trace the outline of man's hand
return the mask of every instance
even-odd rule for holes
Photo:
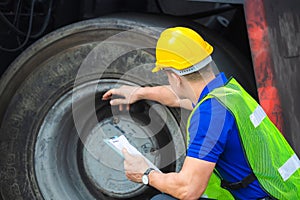
[[[139,100],[145,99],[149,100],[156,101],[164,105],[171,107],[181,107],[189,110],[193,110],[192,103],[189,99],[180,99],[172,89],[169,85],[164,85],[162,86],[147,87],[129,86],[123,86],[119,88],[115,88],[108,91],[103,95],[102,99],[105,100],[112,99],[110,102],[111,105],[119,105],[119,110],[122,111],[123,109],[123,105],[126,105],[126,109],[129,110],[130,104],[134,103]],[[117,95],[125,98],[116,98],[114,99],[113,95]]]
[[[130,180],[134,182],[141,183],[142,181],[142,177],[144,173],[149,167],[148,163],[146,161],[143,157],[139,156],[135,156],[128,153],[128,151],[124,148],[122,152],[124,156],[125,160],[124,161],[124,165],[126,177]]]
[[[134,86],[126,86],[124,85],[119,88],[115,88],[108,91],[103,95],[102,100],[106,100],[110,99],[115,95],[124,97],[125,98],[120,98],[112,99],[110,102],[111,105],[119,105],[119,109],[122,110],[123,110],[123,105],[126,105],[126,109],[129,110],[129,105],[134,103],[139,100],[140,100],[140,95],[139,97],[138,92],[141,88],[142,87]]]

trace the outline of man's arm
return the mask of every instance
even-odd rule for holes
[[[169,194],[174,197],[180,199],[185,200],[189,200],[198,199],[202,195],[206,188],[210,177],[215,167],[215,163],[210,162],[190,157],[186,157],[182,168],[180,172],[168,173],[160,173],[156,171],[152,171],[149,175],[149,184],[162,192]],[[123,151],[125,158],[124,165],[126,173],[127,178],[133,181],[137,182],[141,182],[141,177],[148,167],[146,163],[142,159],[135,156],[130,155],[127,151]]]
[[[146,99],[159,102],[160,103],[167,106],[172,107],[181,107],[190,110],[192,110],[192,104],[190,100],[186,99],[180,99],[174,92],[169,85],[164,85],[166,86],[145,87],[127,86],[123,86],[119,88],[115,88],[108,91],[104,94],[102,99],[105,100],[111,99],[112,95],[117,95],[125,97],[123,98],[112,99],[110,102],[111,105],[120,105],[124,104],[128,105],[133,103],[139,100]],[[127,106],[128,110],[129,106]]]
[[[212,173],[215,166],[215,163],[210,162],[190,157],[186,157],[182,170],[178,173],[170,173],[164,174],[156,172],[150,173],[149,177],[150,185],[154,187],[162,192],[169,194],[176,198],[184,200],[184,199],[188,200],[199,199],[204,192],[207,186],[210,177]]]

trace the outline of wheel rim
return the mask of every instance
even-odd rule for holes
[[[181,155],[176,155],[173,138],[179,138],[183,141],[181,133],[178,128],[177,122],[170,111],[152,102],[147,101],[134,105],[128,113],[124,112],[119,112],[117,108],[110,107],[107,101],[99,101],[96,104],[96,110],[99,124],[88,124],[91,113],[85,113],[81,119],[85,119],[83,134],[79,136],[73,121],[72,112],[72,93],[76,90],[80,91],[80,98],[76,98],[77,106],[79,105],[84,109],[85,98],[91,95],[91,89],[97,84],[97,92],[98,96],[108,89],[114,87],[118,87],[118,84],[133,84],[125,81],[103,79],[100,81],[87,82],[61,96],[51,108],[43,120],[38,133],[38,137],[35,146],[35,171],[39,187],[45,199],[61,199],[68,197],[71,199],[90,199],[102,197],[127,198],[132,198],[146,191],[147,187],[127,180],[123,170],[123,159],[103,142],[103,139],[118,135],[125,134],[129,141],[151,161],[157,165],[165,167],[166,170],[176,170],[175,164],[169,165],[161,162],[161,157],[166,151],[169,160],[174,160]],[[152,111],[151,120],[155,118],[155,123],[166,120],[166,123],[159,133],[155,134],[151,126],[147,126],[149,119],[147,107]],[[167,118],[162,120],[160,116],[167,116]],[[73,156],[75,151],[78,156]],[[152,108],[156,109],[154,114]]]

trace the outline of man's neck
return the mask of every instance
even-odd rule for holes
[[[211,75],[213,76],[208,77],[204,80],[194,81],[190,81],[188,82],[189,86],[188,86],[189,88],[185,91],[189,91],[187,93],[187,98],[191,100],[192,101],[194,105],[196,105],[201,94],[203,90],[207,85],[207,84],[215,78],[215,75]]]

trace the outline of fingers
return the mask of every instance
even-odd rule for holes
[[[127,105],[121,104],[119,106],[119,111],[123,111],[124,105],[126,109],[128,112],[130,109],[130,104],[125,104]]]
[[[123,111],[123,107],[125,106],[126,110],[129,110],[130,108],[130,104],[129,104],[127,99],[112,99],[110,102],[111,105],[113,106],[117,106],[117,105],[119,106],[119,110],[122,111]]]
[[[137,100],[132,100],[135,98],[132,99],[133,92],[137,89],[136,87],[126,86],[121,86],[123,87],[110,89],[110,90],[103,94],[102,99],[103,100],[107,100],[111,99],[110,104],[113,106],[119,106],[119,110],[121,111],[125,109],[128,110],[130,109],[130,104],[135,102]]]
[[[102,100],[107,100],[112,98],[114,94],[115,98],[114,96],[115,99],[112,99],[110,102],[111,106],[112,105],[127,104],[128,103],[126,99],[127,98],[123,98],[121,97],[125,97],[123,93],[122,94],[121,89],[117,89],[113,88],[115,89],[111,89],[104,94],[103,93]]]
[[[124,168],[126,173],[130,173],[131,174],[136,173],[136,168],[137,166],[136,161],[137,157],[132,155],[128,152],[126,148],[123,148],[122,151],[124,158]]]
[[[125,160],[132,157],[129,153],[125,147],[124,149],[123,147],[122,152],[124,156],[124,158]]]
[[[110,102],[111,105],[113,106],[123,104],[128,104],[128,100],[127,99],[123,99],[117,98],[119,99],[112,99]]]
[[[128,152],[126,148],[124,148],[123,147],[122,152],[124,155],[125,157],[125,154],[129,153]]]
[[[120,89],[112,88],[114,89],[111,89],[105,93],[102,97],[103,100],[107,100],[111,98],[113,96],[111,95],[116,95],[123,96],[122,90]]]
[[[132,155],[128,152],[126,148],[124,148],[123,147],[122,152],[124,156],[124,163],[126,163],[127,164],[132,162],[133,159],[134,161],[137,157],[133,155]]]
[[[138,174],[130,172],[125,172],[126,177],[130,180],[137,183],[141,183],[142,181],[142,174]]]
[[[124,156],[124,168],[126,177],[130,180],[136,182],[142,182],[142,178],[143,174],[149,167],[146,161],[143,157],[135,155],[130,154],[125,147],[124,149],[123,147],[122,152]]]
[[[104,94],[103,93],[102,100],[107,100],[111,99],[113,95],[117,95],[119,94],[118,89],[112,89],[108,91]],[[119,110],[122,111],[123,109],[123,105],[121,105],[126,103],[127,102],[123,99],[114,99],[110,101],[110,104],[114,106],[115,105],[119,105]]]
[[[113,91],[112,90],[114,89],[108,91],[102,96],[102,100],[106,100],[110,99],[113,93]]]
[[[121,103],[119,106],[119,111],[122,111],[123,109],[123,105]]]

